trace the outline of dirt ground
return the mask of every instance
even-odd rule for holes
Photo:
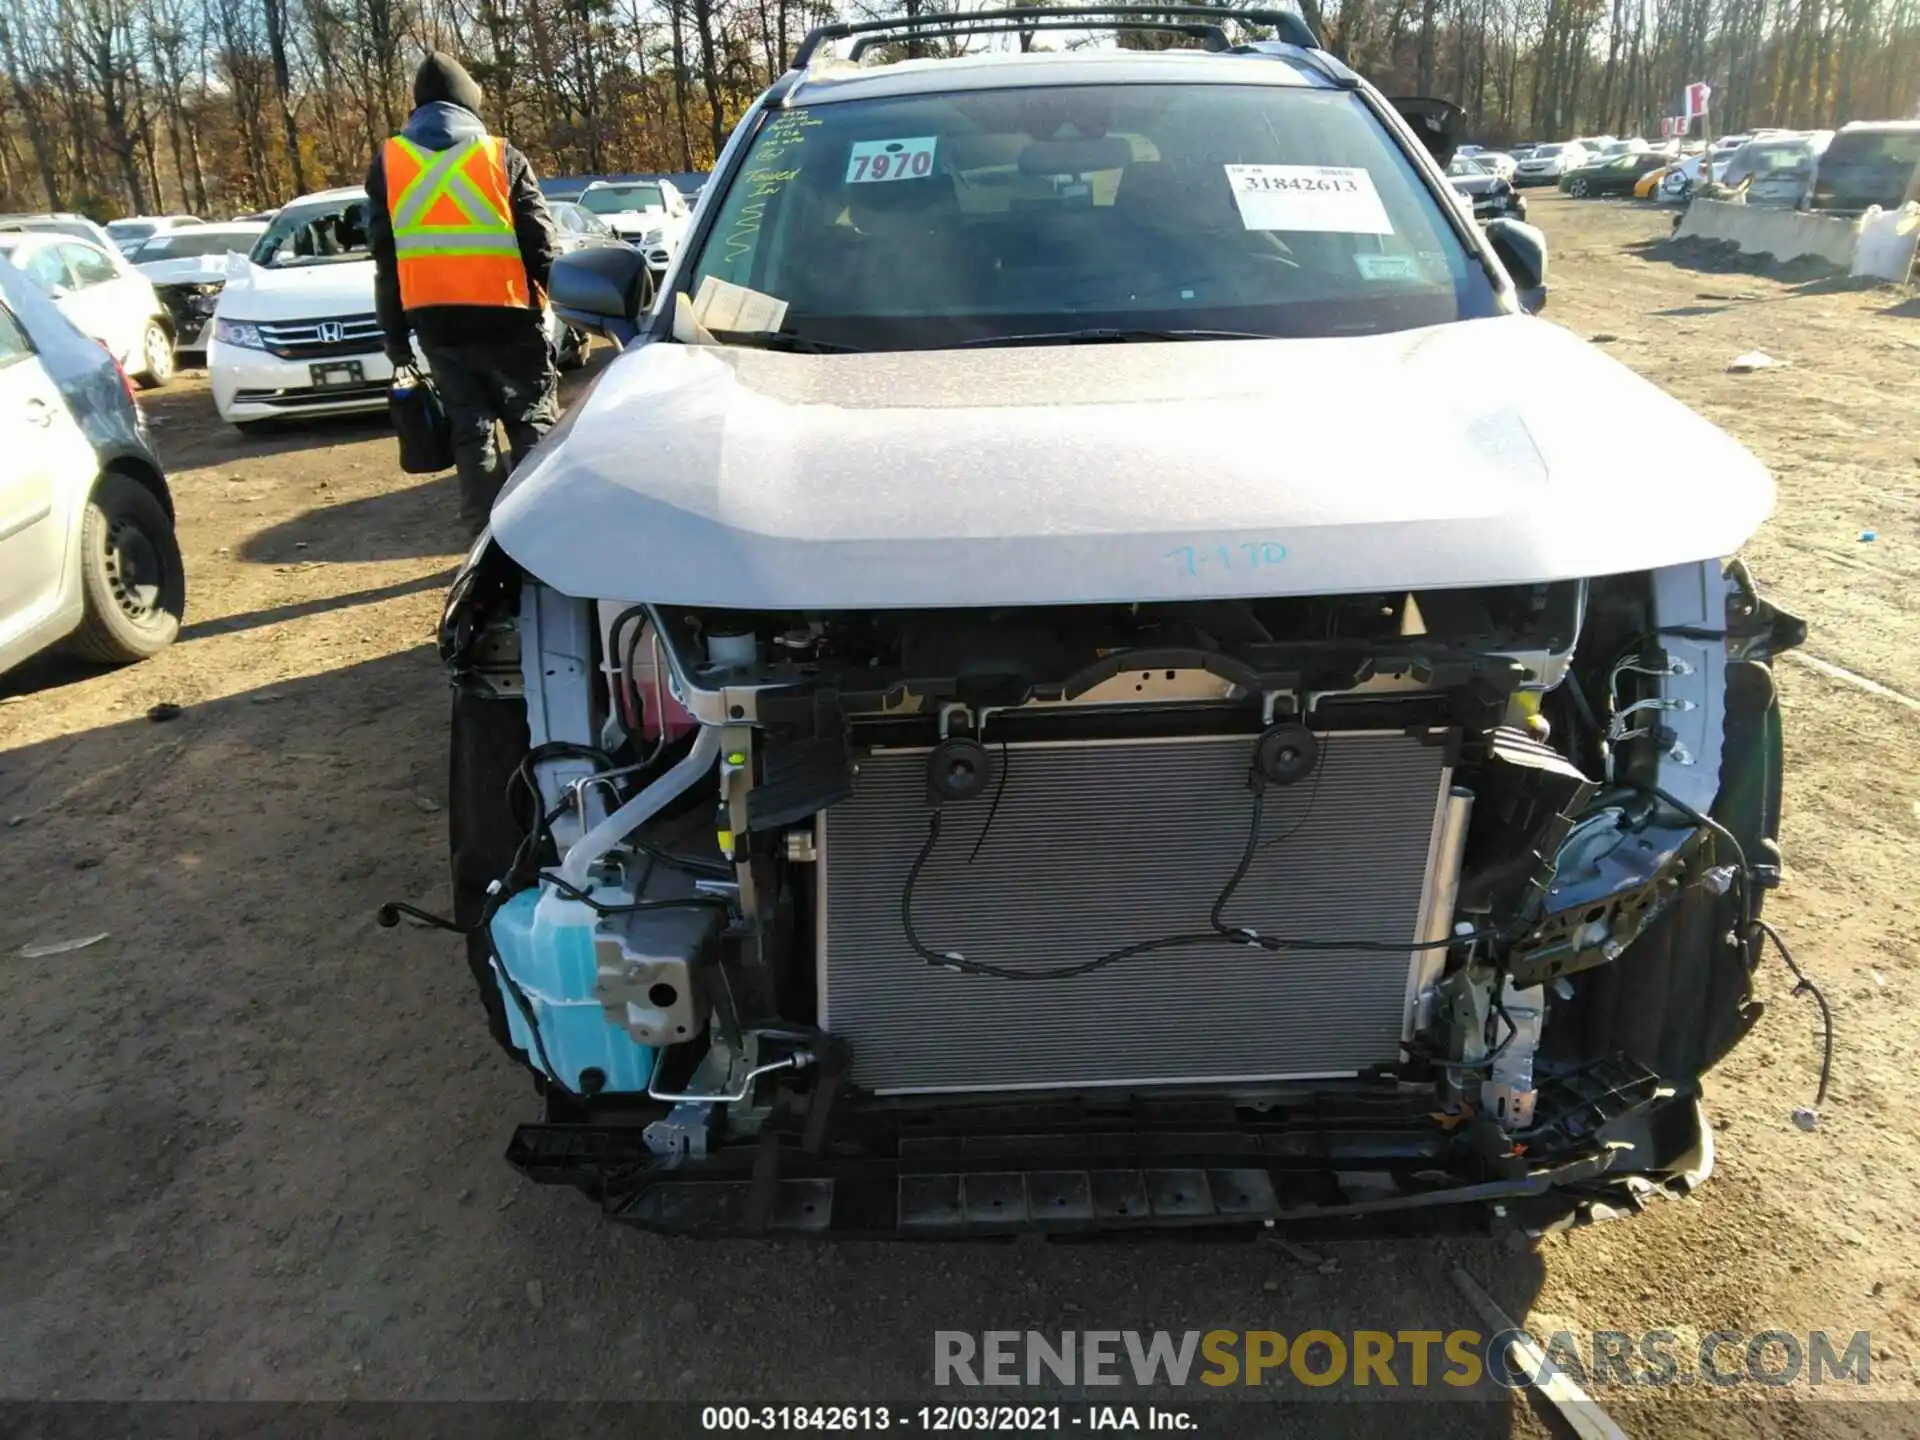
[[[1818,1069],[1816,1013],[1771,959],[1758,980],[1771,1012],[1708,1083],[1719,1172],[1697,1196],[1526,1249],[1475,1241],[1326,1247],[1306,1260],[1282,1247],[675,1243],[607,1225],[575,1194],[523,1184],[500,1158],[512,1125],[536,1113],[528,1083],[489,1043],[456,943],[431,932],[375,928],[380,899],[444,906],[444,687],[429,640],[460,547],[450,481],[404,478],[380,424],[337,422],[261,441],[221,427],[196,373],[147,401],[177,493],[192,609],[180,644],[148,665],[102,674],[50,656],[0,678],[0,1096],[0,1395],[32,1398],[865,1400],[928,1396],[935,1329],[1448,1328],[1476,1323],[1447,1277],[1461,1263],[1537,1330],[1872,1332],[1872,1403],[1688,1390],[1599,1392],[1634,1435],[1912,1434],[1920,1424],[1920,1135],[1909,1088],[1920,1054],[1920,564],[1920,305],[1910,292],[1774,280],[1677,264],[1649,246],[1668,230],[1659,211],[1546,197],[1535,208],[1554,245],[1552,316],[1697,407],[1749,445],[1779,476],[1780,507],[1748,552],[1762,585],[1812,624],[1807,656],[1778,666],[1788,728],[1787,881],[1769,911],[1834,1005],[1839,1038],[1832,1094],[1816,1133],[1794,1126]],[[1248,1433],[1384,1433],[1409,1423],[1403,1407],[1329,1405],[1301,1414],[1263,1406]],[[1543,1434],[1524,1404],[1437,1405],[1419,1420],[1421,1434]],[[1660,517],[1663,457],[1648,450],[1604,500]],[[21,947],[102,933],[89,949],[28,960]],[[1732,357],[1759,348],[1781,363],[1749,375],[1725,373]],[[1633,415],[1594,415],[1595,430],[1632,435]],[[159,701],[184,707],[166,724],[146,718]]]

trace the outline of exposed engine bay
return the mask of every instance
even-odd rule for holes
[[[1482,1221],[1496,1203],[1538,1228],[1636,1207],[1647,1193],[1693,1186],[1712,1168],[1696,1081],[1758,1018],[1749,988],[1763,891],[1776,880],[1780,744],[1768,659],[1804,632],[1757,596],[1742,566],[1711,562],[1593,580],[1267,600],[881,612],[765,612],[571,600],[485,550],[454,588],[441,643],[456,682],[453,818],[457,911],[496,1036],[535,1073],[549,1113],[517,1134],[509,1157],[532,1178],[577,1184],[624,1220],[695,1233],[828,1230],[930,1236],[1064,1229]]]

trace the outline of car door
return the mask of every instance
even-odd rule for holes
[[[129,369],[136,368],[148,318],[137,287],[128,283],[112,260],[97,247],[78,241],[63,241],[58,248],[75,285],[69,314],[77,310],[88,317],[84,324],[75,316],[76,323],[86,333],[100,340]]]
[[[0,303],[0,443],[7,460],[0,468],[0,671],[57,637],[38,633],[58,607],[70,526],[79,520],[69,499],[76,474],[89,477],[95,465],[93,450],[14,314]]]

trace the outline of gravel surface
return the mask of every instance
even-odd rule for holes
[[[1841,1039],[1833,1093],[1817,1133],[1793,1126],[1818,1065],[1813,1010],[1771,961],[1759,981],[1771,1013],[1708,1083],[1720,1170],[1696,1197],[1526,1249],[1476,1241],[1316,1247],[1305,1259],[1281,1246],[845,1245],[674,1242],[609,1226],[577,1195],[523,1184],[500,1159],[512,1125],[537,1113],[527,1080],[490,1046],[456,943],[431,932],[375,928],[380,899],[444,906],[444,685],[429,643],[441,593],[460,551],[451,481],[403,477],[380,425],[332,422],[261,440],[222,428],[196,373],[146,401],[177,490],[192,609],[181,643],[151,664],[104,674],[49,656],[0,678],[0,1095],[0,1394],[33,1398],[866,1400],[929,1397],[935,1329],[1446,1329],[1478,1323],[1448,1279],[1458,1263],[1537,1329],[1872,1331],[1874,1404],[1599,1389],[1634,1434],[1916,1434],[1920,1337],[1920,1149],[1910,1092],[1920,1041],[1920,713],[1898,697],[1920,697],[1920,318],[1910,294],[1691,269],[1661,251],[1666,216],[1640,207],[1543,197],[1535,210],[1555,245],[1551,315],[1727,426],[1777,471],[1782,504],[1748,554],[1763,584],[1811,621],[1810,663],[1779,666],[1788,730],[1787,881],[1771,912],[1835,1005]],[[1209,1407],[1209,1433],[1544,1434],[1524,1402],[1431,1406]],[[1660,456],[1650,453],[1604,502],[1639,505],[1659,524]],[[90,948],[27,960],[21,947],[104,932]],[[1735,376],[1727,362],[1757,348],[1786,364]],[[184,707],[166,724],[146,718],[160,701]],[[1593,418],[1630,435],[1633,415]]]

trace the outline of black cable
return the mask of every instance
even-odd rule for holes
[[[630,655],[622,652],[621,641],[622,631],[633,619],[646,616],[647,607],[643,604],[636,604],[621,611],[610,624],[608,634],[608,659],[619,667],[620,693],[628,708],[626,719],[630,725],[638,725],[642,714],[641,699],[632,681]],[[664,716],[656,718],[664,735]]]
[[[534,1011],[531,999],[496,955],[492,968],[505,986],[519,1008],[526,1024],[539,1062],[547,1080],[571,1098],[581,1101],[585,1098],[561,1080],[545,1048],[540,1025]]]
[[[1606,727],[1598,720],[1584,688],[1570,665],[1564,675],[1564,685],[1577,718],[1603,741],[1606,737]]]
[[[1813,997],[1821,1014],[1823,1033],[1823,1052],[1815,1104],[1816,1108],[1825,1105],[1828,1093],[1835,1036],[1833,1017],[1829,1003],[1820,989],[1798,965],[1781,936],[1768,922],[1756,918],[1752,923],[1759,934],[1770,940],[1795,978],[1794,995],[1807,994]]]
[[[1010,769],[1008,741],[1002,739],[1000,750],[1000,773],[989,811],[980,833],[968,858],[969,866],[976,859],[993,825],[1004,794]]]
[[[1262,843],[1260,848],[1264,851],[1280,844],[1298,834],[1312,816],[1316,804],[1321,781],[1327,769],[1332,746],[1330,736],[1323,736],[1320,743],[1320,752],[1306,806],[1298,820],[1286,830]]]
[[[911,865],[901,893],[900,920],[909,947],[929,965],[958,972],[1012,980],[1056,980],[1074,978],[1145,953],[1221,944],[1249,945],[1272,952],[1299,950],[1322,952],[1356,951],[1397,954],[1445,948],[1492,933],[1480,931],[1433,941],[1385,942],[1365,939],[1293,938],[1264,936],[1247,929],[1216,928],[1209,931],[1177,934],[1126,945],[1085,961],[1038,970],[1017,970],[971,961],[956,952],[937,952],[922,940],[912,918],[912,903],[916,888],[942,833],[942,811],[938,808],[931,810],[926,838]],[[1216,902],[1213,914],[1218,914],[1248,863],[1243,852],[1243,865]],[[1259,807],[1251,836],[1257,840]]]
[[[597,915],[604,916],[671,910],[727,907],[730,902],[723,897],[711,895],[657,900],[645,900],[622,904],[610,904],[600,901],[589,893],[547,871],[541,871],[536,878],[552,887],[565,897],[585,905]]]
[[[1722,824],[1658,786],[1636,784],[1632,787],[1653,796],[1680,813],[1695,824],[1711,831],[1718,841],[1723,841],[1733,854],[1735,874],[1739,885],[1739,935],[1745,940],[1751,939],[1755,925],[1759,923],[1753,911],[1751,873],[1744,850],[1737,838]],[[1757,959],[1748,961],[1750,967]]]
[[[1233,872],[1226,883],[1217,894],[1209,914],[1209,923],[1216,932],[1240,939],[1247,932],[1231,929],[1224,924],[1221,917],[1225,908],[1251,868],[1259,846],[1259,836],[1264,817],[1265,783],[1257,774],[1254,780],[1251,818],[1240,858]]]
[[[384,902],[376,909],[376,922],[383,928],[395,928],[403,915],[433,928],[462,935],[475,934],[480,927],[479,923],[465,925],[439,915],[402,902]]]
[[[674,853],[652,842],[636,838],[630,842],[650,859],[688,874],[710,878],[733,879],[736,873],[735,867],[726,860]]]
[[[1236,942],[1255,945],[1270,951],[1297,950],[1328,952],[1355,950],[1363,952],[1396,954],[1446,948],[1493,933],[1479,930],[1463,935],[1452,935],[1433,941],[1396,942],[1357,938],[1289,938],[1261,935],[1250,928],[1228,926],[1221,917],[1226,905],[1251,868],[1264,812],[1265,786],[1256,785],[1253,789],[1253,804],[1248,834],[1239,864],[1215,900],[1209,919],[1217,935]]]
[[[1737,933],[1745,944],[1753,946],[1748,969],[1758,966],[1760,938],[1771,940],[1796,980],[1793,994],[1811,994],[1820,1010],[1823,1030],[1823,1052],[1815,1108],[1825,1103],[1830,1081],[1834,1039],[1834,1025],[1830,1006],[1822,991],[1800,968],[1776,928],[1753,913],[1753,881],[1745,853],[1737,838],[1725,826],[1657,786],[1640,785],[1633,787],[1651,794],[1715,836],[1717,842],[1724,842],[1733,853],[1735,874],[1739,885],[1740,922]]]

